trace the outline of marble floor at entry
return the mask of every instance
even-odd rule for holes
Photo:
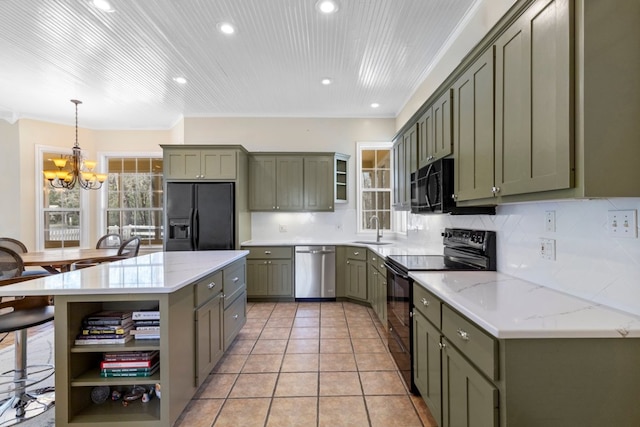
[[[246,427],[337,426],[372,426],[433,427],[437,426],[422,399],[408,392],[387,350],[385,329],[370,308],[349,302],[301,302],[297,303],[249,303],[247,307],[247,323],[223,358],[216,366],[178,420],[177,425],[185,427],[240,426]]]

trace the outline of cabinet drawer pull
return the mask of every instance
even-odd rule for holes
[[[238,281],[240,279],[238,277],[234,277],[232,280],[234,283]]]
[[[232,317],[236,320],[240,317],[238,316],[240,315],[236,314]]]
[[[440,350],[444,350],[446,348],[446,344],[441,342],[440,341],[439,346]]]
[[[457,329],[457,332],[461,339],[465,341],[469,341],[470,337],[469,338],[468,332],[465,331],[461,329]]]
[[[356,256],[359,255],[359,252],[355,251],[357,252],[354,252],[355,257]]]
[[[212,282],[208,284],[208,289],[212,289],[216,286],[215,282]]]
[[[429,306],[430,303],[429,302],[426,298],[422,298],[421,300],[422,304],[426,307]]]
[[[270,255],[271,253],[271,251],[267,250],[263,252],[267,255]]]
[[[348,260],[347,259],[346,264],[350,264],[350,261]]]

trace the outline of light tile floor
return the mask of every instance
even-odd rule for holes
[[[248,303],[247,323],[223,358],[214,369],[178,420],[177,425],[187,427],[258,426],[262,427],[323,426],[364,426],[433,427],[437,426],[422,399],[408,392],[387,350],[385,329],[370,308],[347,302],[303,302],[299,303]]]

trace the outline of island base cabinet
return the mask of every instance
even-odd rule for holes
[[[226,351],[246,322],[246,299],[247,301],[246,291],[244,291],[236,298],[237,299],[224,310],[224,351]]]
[[[222,356],[224,349],[223,336],[221,327],[223,320],[222,293],[213,298],[203,306],[197,309],[195,313],[196,329],[196,386],[202,384]]]
[[[442,356],[442,385],[443,427],[498,427],[499,418],[498,405],[498,389],[472,366],[455,348],[447,339],[443,337],[442,341],[444,348]],[[538,408],[543,412],[546,408]]]

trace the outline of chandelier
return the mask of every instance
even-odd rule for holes
[[[96,165],[96,161],[90,161],[83,158],[80,146],[78,144],[78,104],[82,103],[81,101],[72,99],[71,102],[75,104],[75,145],[73,146],[71,155],[62,155],[60,158],[50,159],[59,170],[47,170],[42,172],[53,188],[60,189],[73,189],[77,183],[83,189],[91,189],[95,190],[99,189],[107,178],[107,174],[100,174],[93,172]]]

